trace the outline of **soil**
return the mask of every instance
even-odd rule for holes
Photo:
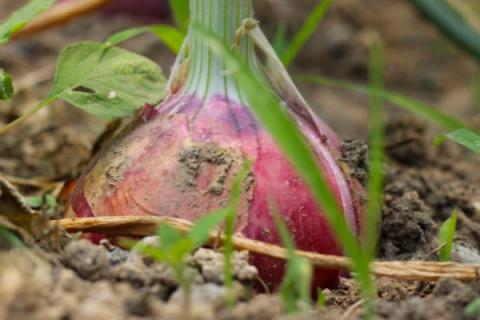
[[[281,298],[276,294],[258,294],[253,290],[258,284],[257,270],[248,263],[248,252],[236,252],[234,260],[235,287],[235,304],[229,309],[222,271],[223,266],[222,253],[212,249],[198,249],[189,259],[187,271],[193,275],[191,308],[185,308],[184,294],[172,270],[165,265],[113,245],[106,240],[96,245],[80,237],[42,228],[46,219],[62,216],[65,204],[62,200],[69,180],[77,178],[107,135],[108,124],[62,103],[57,103],[33,117],[21,127],[0,139],[0,214],[9,220],[13,211],[26,215],[31,213],[21,197],[51,193],[59,199],[59,206],[41,205],[34,242],[29,233],[10,227],[28,243],[30,249],[9,246],[0,238],[0,319],[178,319],[186,317],[187,310],[191,319],[362,319],[361,296],[357,284],[350,277],[342,278],[337,288],[324,290],[325,304],[296,314],[287,314],[282,308]],[[386,45],[388,66],[386,75],[388,87],[421,99],[443,110],[469,121],[473,125],[480,125],[479,104],[471,90],[471,80],[479,73],[476,63],[446,40],[403,0],[336,0],[321,27],[303,51],[292,69],[292,73],[313,73],[362,82],[367,81],[368,44],[371,38],[381,36]],[[437,260],[439,247],[437,236],[440,227],[456,207],[459,213],[459,224],[454,243],[453,260],[466,263],[480,263],[480,159],[452,142],[434,146],[432,142],[440,129],[415,116],[392,107],[388,109],[386,182],[378,251],[381,260]],[[7,123],[32,106],[47,93],[58,54],[67,43],[83,40],[103,40],[116,31],[143,23],[123,16],[106,17],[100,13],[76,20],[68,25],[2,46],[0,62],[13,76],[18,93],[11,103],[0,108],[0,125]],[[378,277],[375,310],[376,319],[470,319],[464,313],[465,307],[480,294],[480,284],[443,279],[437,282],[410,282]],[[351,167],[350,173],[366,184],[368,165],[368,148],[364,142],[368,121],[366,97],[350,92],[302,83],[300,89],[322,117],[346,139],[342,161]],[[315,1],[297,0],[294,6],[287,0],[258,1],[258,16],[271,36],[275,25],[282,21],[289,32],[299,25]],[[152,35],[145,35],[129,41],[124,45],[129,49],[149,56],[168,70],[174,58]],[[0,3],[0,19],[21,3],[7,1]],[[12,189],[12,184],[22,195]]]

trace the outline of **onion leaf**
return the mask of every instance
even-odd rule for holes
[[[458,215],[456,211],[454,211],[449,219],[446,220],[442,225],[439,232],[439,240],[441,247],[439,251],[439,257],[440,261],[450,261],[453,247],[453,242],[455,234],[457,221],[457,217]]]
[[[53,86],[47,98],[52,99],[60,98],[83,110],[101,118],[117,118],[129,116],[146,103],[156,104],[163,98],[165,80],[159,66],[147,58],[125,50],[100,43],[88,42],[81,42],[66,47],[61,54],[57,64],[57,70]]]

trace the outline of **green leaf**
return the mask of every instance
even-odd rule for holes
[[[169,0],[170,7],[172,11],[176,25],[186,31],[187,27],[189,16],[189,0]]]
[[[0,25],[0,45],[9,41],[12,35],[20,30],[37,15],[51,7],[55,2],[57,0],[30,0],[27,4],[17,11],[12,14],[9,18]]]
[[[14,90],[12,81],[11,77],[4,69],[0,68],[0,100],[10,100],[14,93]]]
[[[197,220],[195,224],[190,231],[188,236],[192,241],[194,243],[195,247],[199,247],[205,244],[209,238],[210,234],[218,224],[224,220],[228,213],[229,208],[223,208],[225,209],[220,209],[213,213],[204,216]]]
[[[183,33],[178,29],[169,25],[157,24],[157,25],[138,27],[127,29],[114,34],[106,40],[106,44],[113,46],[137,36],[147,32],[151,32],[159,38],[166,46],[169,49],[176,54],[179,52],[185,37],[184,33]]]
[[[439,251],[439,257],[440,261],[450,261],[453,247],[453,242],[455,234],[458,214],[455,209],[450,218],[445,221],[442,225],[439,232],[439,240],[441,247]]]
[[[371,260],[375,258],[379,232],[378,228],[381,220],[381,213],[384,173],[385,158],[384,149],[385,144],[384,131],[384,100],[381,96],[370,95],[369,118],[369,141],[370,149],[369,156],[368,193],[368,199],[366,209],[367,215],[365,221],[366,226],[364,235],[365,237],[365,249]],[[371,91],[378,90],[382,90],[384,85],[384,51],[383,44],[376,42],[371,46],[370,51],[369,74]]]
[[[48,99],[60,98],[87,112],[101,118],[118,118],[132,115],[138,108],[142,107],[147,103],[156,104],[164,97],[164,91],[165,79],[158,65],[146,58],[123,49],[112,47],[106,44],[90,42],[81,42],[69,46],[63,50],[58,61],[56,74],[53,86],[49,94]]]
[[[148,26],[143,26],[139,27],[135,27],[123,30],[113,34],[105,41],[106,44],[111,46],[115,46],[123,42],[140,35],[142,34],[150,31],[150,27]]]
[[[155,25],[151,27],[151,31],[174,53],[179,53],[182,45],[185,38],[185,34],[178,29],[171,26],[165,25]]]
[[[332,2],[332,0],[321,0],[315,7],[307,18],[305,22],[301,28],[297,32],[294,37],[289,46],[285,51],[281,59],[284,65],[288,67],[314,33],[316,28],[322,20],[327,10]]]
[[[243,166],[239,173],[236,175],[232,184],[230,195],[230,200],[225,221],[225,231],[224,254],[224,273],[225,285],[227,288],[227,299],[229,307],[233,307],[234,301],[234,289],[233,282],[234,278],[233,273],[233,253],[234,249],[233,238],[236,215],[241,196],[242,189],[242,185],[250,171],[251,164],[247,161]]]
[[[160,248],[163,250],[167,251],[174,246],[181,240],[185,238],[184,237],[180,232],[169,225],[167,224],[161,224],[159,227],[158,231],[158,235],[160,242]]]
[[[10,248],[16,248],[23,247],[24,245],[20,237],[12,231],[5,227],[1,225],[0,226],[0,250],[4,250]]]
[[[281,218],[276,209],[272,209],[271,211],[278,232],[282,242],[288,253],[287,270],[281,284],[280,291],[284,306],[287,312],[295,312],[307,308],[311,303],[310,293],[313,270],[311,263],[305,259],[296,255],[295,250],[295,244],[292,236],[284,220]]]
[[[325,308],[327,302],[327,298],[325,294],[321,288],[320,287],[317,291],[317,298],[316,307],[321,310],[321,309]]]
[[[465,128],[469,127],[467,124],[456,118],[440,111],[436,107],[425,104],[425,103],[397,93],[383,89],[377,88],[372,88],[354,83],[325,77],[304,75],[295,77],[298,80],[311,83],[339,88],[367,94],[381,98],[393,104],[417,115],[431,122],[450,130],[455,130],[461,128]]]
[[[455,142],[463,146],[476,153],[480,153],[480,135],[474,132],[467,129],[459,129],[457,130],[447,134],[444,136]]]
[[[454,6],[449,1],[441,0],[409,0],[423,13],[442,31],[460,46],[474,57],[480,60],[480,33],[463,16],[461,12],[456,11]]]
[[[44,198],[45,198],[45,203],[47,207],[51,209],[55,209],[58,205],[58,203],[56,199],[53,195],[50,194],[46,194]]]
[[[283,56],[286,51],[288,43],[286,32],[286,27],[282,23],[276,30],[274,37],[272,41],[272,46],[274,50],[279,56]]]
[[[25,198],[25,203],[30,207],[36,209],[41,208],[43,204],[43,200],[42,196],[31,196]]]
[[[464,311],[465,316],[470,317],[475,317],[480,315],[480,297],[479,297],[477,298],[476,298],[468,304]]]

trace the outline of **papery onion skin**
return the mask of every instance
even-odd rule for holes
[[[175,217],[194,221],[203,215],[227,204],[232,180],[247,159],[252,162],[251,176],[244,183],[237,218],[236,230],[250,238],[277,244],[281,244],[270,212],[271,204],[275,204],[292,233],[298,249],[329,254],[341,255],[342,251],[326,220],[320,211],[311,193],[263,127],[259,125],[245,106],[229,102],[218,95],[203,103],[194,97],[186,96],[179,99],[174,97],[157,109],[146,107],[131,131],[108,148],[82,178],[72,199],[72,205],[78,216],[158,215]],[[260,275],[270,288],[275,289],[281,281],[284,266],[283,262],[254,254],[251,262],[259,268]],[[334,172],[340,169],[327,167],[328,161],[318,159],[323,168],[330,186],[339,200],[344,198],[351,199],[350,190],[339,184]],[[314,287],[333,287],[338,279],[338,270],[316,270]],[[358,231],[358,202],[352,202],[352,207],[346,211],[346,218],[354,228]],[[328,138],[317,136],[317,140],[327,149]],[[183,106],[173,114],[172,108]],[[309,128],[308,124],[304,123],[302,127]]]

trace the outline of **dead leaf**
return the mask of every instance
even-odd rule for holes
[[[8,182],[0,176],[0,217],[3,218],[0,222],[3,226],[5,220],[16,226],[29,232],[31,232],[33,228],[33,221],[38,215],[26,204],[24,199],[18,191]]]

